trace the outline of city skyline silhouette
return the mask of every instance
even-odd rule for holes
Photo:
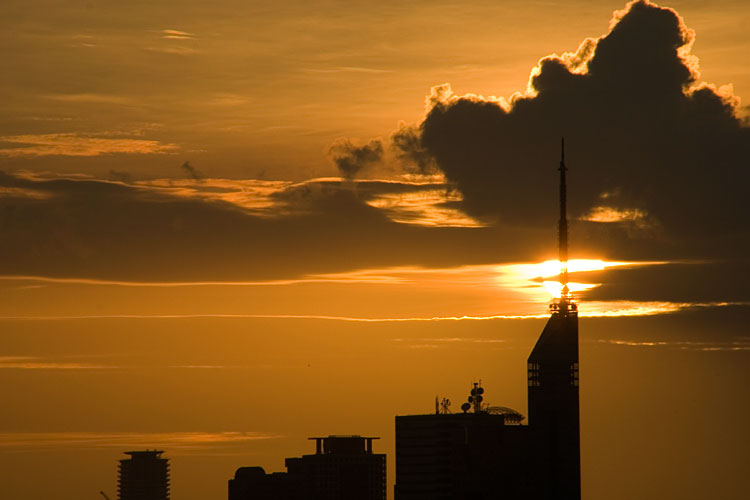
[[[128,451],[162,450],[169,461],[170,497],[182,500],[226,499],[228,481],[239,467],[261,467],[269,475],[285,471],[284,460],[312,453],[308,436],[377,436],[376,453],[386,455],[386,498],[393,500],[399,447],[394,419],[452,411],[447,420],[472,419],[459,408],[474,389],[492,409],[485,432],[521,442],[536,422],[550,448],[526,447],[543,460],[549,496],[581,489],[583,499],[744,499],[747,489],[748,352],[750,213],[746,206],[750,151],[750,40],[744,30],[750,6],[729,0],[704,5],[691,2],[471,2],[268,2],[72,3],[6,1],[1,8],[6,57],[0,83],[5,112],[0,117],[0,383],[0,498],[116,498],[118,465]],[[556,171],[562,135],[569,171]],[[501,461],[486,441],[471,452]],[[526,457],[505,464],[507,474],[523,470]],[[566,173],[567,197],[560,197],[560,173]]]

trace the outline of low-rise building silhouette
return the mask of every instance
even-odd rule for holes
[[[168,459],[160,457],[163,451],[152,450],[124,452],[131,458],[119,460],[118,483],[118,500],[168,500],[170,492],[169,473],[169,466]]]
[[[386,500],[386,455],[373,453],[372,443],[375,437],[350,436],[330,436],[309,438],[316,441],[316,453],[284,460],[288,472],[266,474],[262,467],[240,467],[228,484],[229,500],[352,500]]]

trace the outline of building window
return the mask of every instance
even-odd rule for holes
[[[579,370],[578,363],[574,363],[570,365],[570,378],[571,376],[570,382],[572,386],[578,387],[579,385]]]
[[[528,387],[536,387],[540,386],[540,370],[541,368],[539,363],[528,363]]]

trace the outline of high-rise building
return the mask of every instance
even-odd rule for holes
[[[538,492],[535,498],[555,500],[580,500],[579,394],[578,387],[578,321],[576,306],[563,298],[558,303],[528,359],[528,391],[529,423],[534,440],[534,482],[537,486]]]
[[[453,414],[437,412],[433,414],[396,416],[396,482],[394,490],[396,500],[453,500],[498,498],[497,493],[501,491],[505,498],[524,498],[527,486],[521,477],[527,473],[524,444],[529,441],[529,427],[519,425],[524,416],[511,409],[498,407],[490,407],[478,412]]]
[[[551,315],[528,360],[528,401],[529,421],[534,437],[534,483],[538,486],[537,498],[560,500],[580,500],[579,378],[578,351],[578,316],[577,305],[572,299],[568,286],[568,250],[566,165],[564,159],[564,141],[559,169],[560,175],[560,193],[559,248],[561,295],[550,305]]]
[[[559,249],[561,294],[550,306],[551,315],[528,359],[528,425],[519,425],[523,417],[508,409],[494,412],[481,404],[483,389],[476,384],[462,415],[436,409],[435,415],[396,416],[396,500],[463,499],[581,500],[578,364],[578,310],[568,288],[568,246],[566,169],[563,143],[560,165],[560,196]],[[503,414],[500,419],[494,413]]]
[[[124,452],[131,458],[119,460],[118,495],[119,500],[169,500],[169,466],[168,459],[160,457],[163,451],[151,450],[135,451]]]
[[[375,437],[350,436],[329,436],[309,438],[316,441],[316,453],[293,458],[288,458],[284,461],[288,472],[267,474],[261,467],[243,467],[237,470],[234,478],[229,480],[229,500],[352,500],[386,500],[386,455],[373,453],[372,443]]]

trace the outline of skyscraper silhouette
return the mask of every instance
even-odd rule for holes
[[[566,171],[563,141],[560,165],[560,199],[559,248],[561,296],[550,305],[551,315],[528,360],[528,401],[529,421],[535,441],[534,450],[535,455],[534,482],[540,490],[538,498],[560,500],[580,500],[579,386],[578,343],[578,311],[568,289],[567,200]]]
[[[508,408],[482,406],[482,392],[475,386],[468,403],[464,403],[462,415],[436,411],[434,415],[396,416],[396,500],[469,499],[580,500],[579,388],[578,379],[578,310],[568,288],[568,248],[566,167],[563,141],[560,165],[560,190],[559,249],[561,294],[550,306],[550,317],[528,359],[528,425],[519,425],[523,417]]]
[[[169,500],[169,466],[168,459],[161,458],[162,451],[145,451],[130,451],[124,453],[132,458],[119,460],[118,495],[119,500]]]

